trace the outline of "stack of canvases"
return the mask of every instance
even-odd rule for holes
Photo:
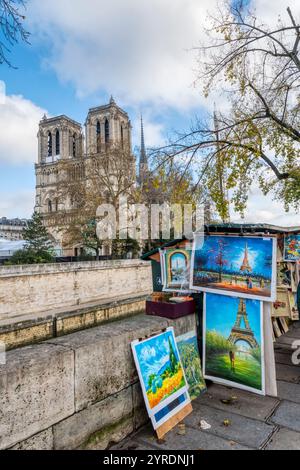
[[[290,321],[299,320],[299,314],[297,304],[297,292],[300,279],[300,234],[288,234],[278,240],[277,259],[277,287],[276,300],[272,306],[272,319],[274,338],[281,336],[284,333],[288,331]]]
[[[277,237],[263,236],[205,235],[195,234],[192,246],[161,250],[162,276],[164,290],[180,293],[204,291],[203,345],[203,374],[197,344],[197,332],[190,332],[185,338],[177,338],[177,343],[172,329],[158,336],[133,342],[132,347],[148,412],[154,427],[160,438],[191,411],[189,391],[193,398],[206,389],[203,377],[216,382],[261,394],[277,395],[274,353],[272,333],[271,310],[272,303],[276,300],[276,261]]]
[[[265,236],[206,235],[195,234],[192,249],[162,250],[161,255],[164,290],[170,290],[186,292],[204,292],[203,339],[203,365],[204,377],[213,381],[262,394],[277,395],[271,316],[271,307],[276,298],[276,260],[277,242],[276,237]]]

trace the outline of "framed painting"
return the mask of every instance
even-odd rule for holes
[[[198,344],[196,330],[191,330],[191,331],[176,338],[176,340],[185,374],[189,387],[189,393],[191,400],[196,398],[207,390],[205,381],[203,377],[200,355],[199,354]]]
[[[160,334],[141,341],[136,340],[131,343],[134,358],[138,373],[146,407],[155,429],[156,429],[169,419],[181,409],[191,402],[188,391],[188,386],[176,342],[173,327]]]
[[[290,235],[285,235],[284,240],[284,256],[283,256],[285,261],[295,262],[300,260],[300,234],[292,234]]]
[[[240,297],[259,300],[272,301],[276,299],[276,262],[277,242],[276,238],[268,237],[260,237],[213,235],[199,236],[195,233],[191,262],[190,285],[191,289],[200,291]]]
[[[191,251],[183,248],[178,248],[174,249],[169,249],[161,250],[162,261],[163,265],[163,290],[168,292],[189,292],[190,277],[190,273]]]
[[[203,349],[204,377],[215,382],[253,392],[261,395],[265,395],[265,377],[264,344],[262,302],[255,300],[246,299],[215,294],[204,294],[204,345]]]
[[[162,289],[164,288],[165,282],[165,264],[164,251],[163,249],[159,249],[159,253],[161,269],[161,277]]]

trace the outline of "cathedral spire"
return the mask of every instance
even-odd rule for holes
[[[141,183],[142,183],[146,176],[148,171],[148,162],[146,150],[145,145],[144,131],[143,118],[141,114],[141,147],[140,152],[139,173],[139,178]]]
[[[140,159],[141,163],[145,163],[147,162],[147,158],[145,146],[144,132],[143,119],[142,114],[141,117],[141,148]]]

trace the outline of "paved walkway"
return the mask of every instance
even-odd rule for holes
[[[278,387],[279,398],[263,397],[250,393],[214,384],[210,386],[207,393],[201,397],[193,401],[193,413],[184,420],[186,426],[185,435],[180,435],[177,427],[169,432],[161,443],[156,439],[152,427],[148,425],[129,438],[113,448],[138,450],[142,449],[181,450],[246,450],[251,449],[286,450],[300,450],[300,366],[296,366],[291,363],[292,350],[291,345],[294,340],[300,340],[300,322],[298,322],[290,332],[278,340],[275,346]],[[209,430],[202,430],[200,426],[200,420],[204,420],[212,426]]]

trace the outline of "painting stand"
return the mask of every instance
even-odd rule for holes
[[[163,424],[159,427],[156,430],[157,435],[158,439],[161,439],[171,430],[184,419],[193,411],[191,403],[188,403],[185,407],[181,409],[178,413],[173,416]]]
[[[136,365],[145,402],[146,407],[154,429],[156,432],[159,439],[161,439],[166,433],[172,429],[187,416],[192,412],[192,407],[190,397],[188,391],[188,384],[180,358],[173,327],[169,327],[161,333],[148,336],[143,339],[141,338],[132,342],[131,345],[135,363]],[[173,356],[177,355],[177,365],[179,362],[184,379],[184,385],[169,395],[162,401],[155,406],[151,407],[148,398],[144,380],[140,366],[139,355],[141,351],[141,345],[150,342],[157,338],[167,334],[170,342],[170,337],[172,338],[173,346],[172,348]]]

